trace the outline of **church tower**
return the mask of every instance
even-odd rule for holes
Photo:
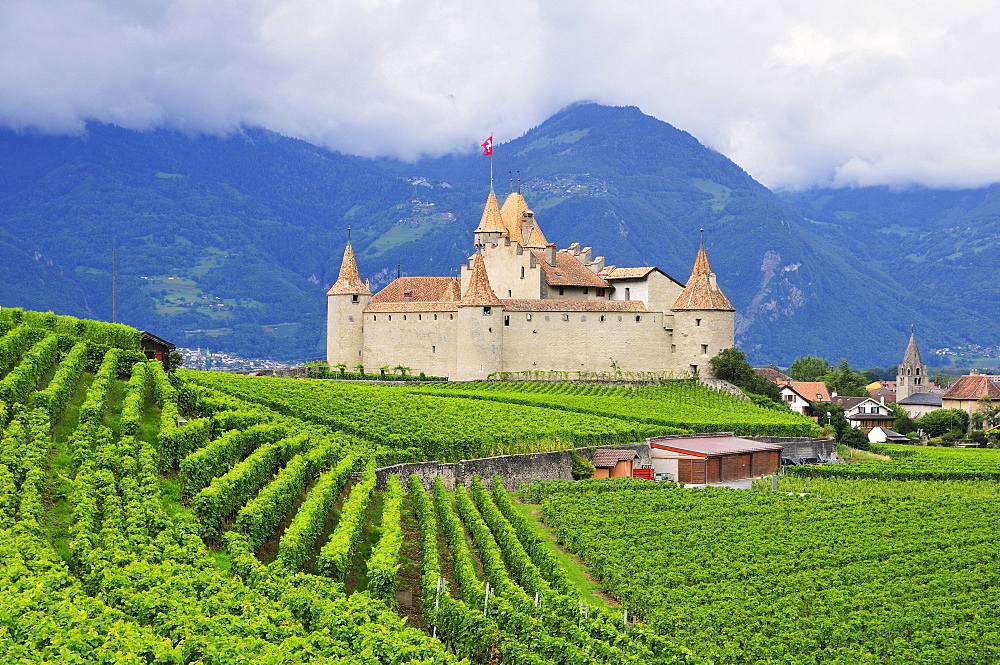
[[[367,285],[361,281],[352,245],[348,239],[338,279],[328,291],[327,350],[327,362],[332,367],[341,362],[351,368],[363,362],[364,332],[364,311],[372,299],[372,295]]]
[[[672,308],[674,323],[672,351],[674,372],[679,374],[696,372],[703,377],[712,376],[709,360],[723,350],[734,346],[735,326],[735,310],[719,286],[709,264],[703,238],[690,277]]]
[[[923,364],[912,328],[911,333],[902,361],[899,366],[896,384],[896,401],[898,402],[916,393],[928,392],[926,372],[926,366]]]

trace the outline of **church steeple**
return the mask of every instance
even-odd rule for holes
[[[927,392],[928,390],[926,374],[926,367],[923,362],[915,339],[915,335],[911,326],[911,334],[901,363],[898,370],[896,386],[896,402],[902,401],[913,394]]]
[[[370,291],[360,277],[354,252],[349,240],[346,246],[338,279],[326,294],[329,295],[372,295]]]

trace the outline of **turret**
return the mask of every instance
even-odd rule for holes
[[[926,367],[923,363],[912,328],[908,344],[904,353],[904,357],[898,368],[896,387],[896,397],[897,403],[916,393],[928,392],[926,373]]]
[[[372,295],[366,284],[361,281],[352,245],[349,240],[346,246],[338,279],[328,291],[327,352],[327,361],[331,367],[340,363],[353,367],[359,363],[363,363],[364,328],[364,311],[372,299]]]
[[[482,248],[488,245],[498,245],[502,235],[507,233],[507,229],[502,218],[495,193],[491,189],[479,224],[474,231],[474,241],[477,248]]]
[[[482,378],[502,370],[504,315],[503,305],[491,288],[482,254],[477,252],[473,258],[473,266],[468,287],[458,304],[456,335],[457,345],[456,368],[452,378],[459,380]]]
[[[672,308],[674,324],[673,343],[673,370],[680,374],[696,371],[701,376],[712,376],[709,360],[723,350],[734,346],[735,330],[735,310],[718,285],[715,274],[711,270],[704,245],[702,240],[690,278]]]

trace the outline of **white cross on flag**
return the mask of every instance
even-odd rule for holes
[[[483,156],[488,156],[493,154],[493,136],[491,135],[480,145],[484,150]]]

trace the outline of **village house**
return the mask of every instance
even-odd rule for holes
[[[961,376],[941,397],[943,409],[961,409],[971,415],[1000,405],[1000,377],[975,373]]]
[[[830,398],[826,384],[822,382],[787,381],[779,384],[782,398],[792,411],[807,416],[814,416],[813,403],[830,402]]]
[[[866,433],[874,427],[892,428],[895,418],[884,403],[878,402],[869,397],[841,396],[835,396],[831,397],[831,402],[839,404],[843,406],[846,418],[851,427],[860,429]]]
[[[712,374],[709,359],[734,344],[735,310],[723,293],[710,267],[704,243],[698,248],[690,278],[683,284],[656,267],[622,268],[606,264],[604,258],[576,242],[561,250],[547,240],[522,194],[511,191],[501,208],[491,190],[473,238],[476,251],[462,267],[460,277],[400,277],[374,295],[360,277],[353,249],[348,242],[338,279],[328,292],[327,360],[332,365],[371,367],[405,365],[418,372],[461,380],[483,379],[504,372],[652,372],[677,377]]]

